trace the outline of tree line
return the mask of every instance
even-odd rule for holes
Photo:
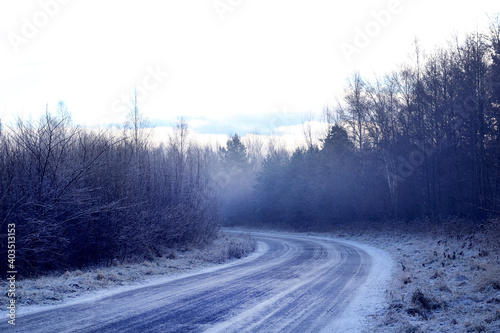
[[[179,122],[166,144],[154,145],[148,136],[143,119],[135,105],[127,124],[119,134],[109,131],[83,129],[73,124],[65,105],[60,103],[56,116],[48,112],[38,121],[19,121],[11,127],[0,127],[0,223],[2,238],[7,236],[6,225],[14,223],[16,228],[16,260],[18,273],[27,276],[53,270],[108,264],[117,259],[121,261],[132,258],[150,258],[161,255],[169,247],[202,245],[213,241],[220,224],[218,204],[215,199],[216,187],[213,183],[210,169],[218,157],[211,149],[189,142],[186,122]],[[7,259],[6,239],[2,239],[2,252]]]
[[[280,225],[303,229],[325,228],[358,221],[381,221],[389,219],[413,219],[428,217],[462,216],[481,220],[499,214],[500,206],[500,24],[492,24],[490,32],[469,34],[463,40],[451,42],[448,47],[436,49],[427,55],[420,51],[417,42],[414,63],[402,65],[398,70],[375,79],[365,79],[357,72],[349,78],[342,100],[336,108],[325,109],[325,117],[329,122],[327,133],[317,146],[309,139],[307,146],[295,150],[292,154],[272,147],[256,175],[252,203],[252,213],[246,216],[249,223]]]
[[[7,224],[15,224],[18,271],[27,276],[46,271],[111,263],[114,259],[147,258],[162,255],[167,248],[205,245],[215,239],[220,223],[283,226],[306,230],[325,229],[361,221],[384,221],[388,219],[415,219],[423,217],[463,216],[476,219],[486,219],[500,213],[500,24],[492,24],[490,32],[472,34],[425,55],[416,45],[415,60],[382,77],[367,79],[356,73],[349,78],[342,100],[337,107],[325,110],[326,131],[317,145],[309,128],[305,127],[306,145],[291,152],[272,140],[266,145],[255,136],[231,136],[224,147],[216,149],[194,143],[189,139],[186,121],[179,121],[172,134],[164,143],[156,143],[149,137],[146,123],[134,102],[127,122],[120,132],[82,128],[74,124],[64,103],[59,104],[55,116],[48,111],[37,121],[19,119],[17,123],[7,127],[0,122],[0,201],[1,255],[7,259]]]

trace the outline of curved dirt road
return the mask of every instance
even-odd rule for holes
[[[326,327],[335,327],[335,320],[339,317],[365,281],[371,269],[372,257],[365,251],[355,246],[320,238],[264,233],[251,233],[258,240],[259,251],[249,259],[212,271],[175,279],[169,282],[147,287],[142,287],[93,301],[70,305],[35,313],[28,313],[18,316],[15,327],[7,327],[5,319],[0,325],[0,331],[11,332],[215,332],[317,332]]]

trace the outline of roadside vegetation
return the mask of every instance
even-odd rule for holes
[[[87,297],[115,290],[120,287],[130,287],[139,286],[169,277],[174,277],[182,274],[195,273],[203,269],[213,267],[245,257],[255,251],[256,241],[247,234],[226,234],[220,233],[210,245],[200,248],[182,247],[172,248],[165,251],[164,255],[151,257],[147,260],[137,257],[131,257],[122,262],[115,259],[110,266],[99,266],[82,269],[53,271],[45,275],[34,278],[26,278],[17,283],[17,302],[21,309],[31,309],[33,305],[53,305],[58,304],[82,297]],[[0,297],[0,307],[7,307],[8,297]],[[3,290],[7,288],[7,281],[1,280],[0,286]]]
[[[364,243],[383,250],[393,259],[394,264],[391,274],[392,278],[384,285],[385,301],[379,312],[367,311],[366,326],[370,328],[364,332],[413,332],[417,333],[430,332],[500,332],[500,220],[493,220],[486,224],[478,224],[469,219],[459,218],[432,219],[424,218],[417,220],[388,220],[382,225],[369,222],[358,222],[356,226],[346,225],[319,232],[299,232],[295,229],[270,227],[265,229],[274,232],[290,232],[294,234],[325,237]]]
[[[19,277],[37,276],[54,270],[83,268],[96,265],[109,266],[116,260],[123,262],[136,257],[148,258],[163,255],[168,248],[183,246],[203,246],[213,241],[220,225],[215,186],[209,171],[217,157],[212,150],[189,141],[186,123],[179,122],[166,144],[153,145],[141,115],[135,105],[121,132],[81,128],[73,123],[65,105],[60,103],[55,115],[48,112],[39,120],[20,120],[14,125],[0,128],[0,223],[2,243],[0,254],[7,259],[7,225],[15,225],[16,267]]]
[[[473,234],[462,237],[450,237],[442,234],[432,237],[419,235],[403,237],[399,240],[388,243],[385,247],[397,261],[398,267],[388,297],[388,307],[379,319],[379,332],[500,332],[500,267],[499,252],[490,251],[486,244],[488,237],[484,234]]]
[[[494,219],[487,224],[474,224],[469,219],[453,218],[441,220],[422,219],[417,221],[388,221],[383,229],[376,227],[370,223],[362,223],[356,228],[340,228],[328,234],[336,237],[363,242],[385,250],[393,259],[395,264],[386,294],[387,303],[384,310],[369,319],[372,332],[500,332],[500,222]]]

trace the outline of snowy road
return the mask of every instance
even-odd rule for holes
[[[351,300],[362,298],[367,279],[371,279],[377,262],[372,255],[358,246],[317,237],[286,235],[271,233],[253,233],[259,244],[259,251],[248,259],[207,272],[178,278],[165,283],[135,289],[99,299],[18,316],[16,328],[6,326],[6,319],[0,325],[0,331],[11,332],[218,332],[318,332],[323,329],[336,331],[336,321],[343,316]]]

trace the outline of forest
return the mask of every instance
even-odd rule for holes
[[[47,271],[100,264],[109,265],[113,259],[122,260],[132,257],[149,258],[161,255],[165,248],[178,245],[195,244],[201,246],[213,240],[219,227],[219,218],[215,200],[215,189],[211,182],[209,170],[215,156],[208,148],[187,143],[187,124],[179,122],[167,144],[153,146],[144,129],[145,124],[137,108],[132,110],[130,120],[119,135],[107,130],[100,131],[84,129],[74,125],[65,105],[60,102],[56,115],[46,114],[40,121],[19,121],[14,128],[0,131],[0,221],[2,225],[2,237],[6,237],[7,224],[16,224],[16,260],[19,271],[25,276]],[[6,252],[6,242],[2,241],[2,252]]]
[[[500,205],[500,24],[492,24],[490,31],[472,33],[428,54],[420,50],[416,42],[413,63],[399,66],[395,71],[375,79],[366,79],[356,72],[348,79],[343,97],[336,107],[325,108],[323,120],[327,129],[319,142],[312,140],[305,127],[305,145],[291,152],[271,139],[267,143],[248,136],[231,135],[225,146],[214,148],[191,141],[186,121],[179,121],[168,140],[159,144],[149,137],[148,127],[136,104],[132,106],[128,121],[119,132],[80,127],[73,123],[67,107],[61,101],[54,115],[49,109],[40,120],[19,120],[13,125],[0,124],[0,200],[1,256],[7,257],[7,225],[16,224],[16,260],[23,275],[28,276],[47,271],[94,265],[109,265],[115,259],[123,260],[135,256],[147,258],[161,255],[166,248],[200,246],[213,242],[221,225],[243,225],[292,228],[298,230],[326,230],[365,221],[380,225],[391,219],[414,220],[425,217],[435,220],[451,216],[459,216],[475,221],[487,221],[499,215]]]
[[[326,229],[364,221],[379,223],[392,219],[415,220],[426,217],[438,221],[451,215],[480,221],[497,216],[500,208],[500,125],[500,25],[494,23],[488,33],[472,33],[461,40],[457,38],[446,47],[423,53],[415,43],[414,63],[403,65],[393,72],[372,80],[365,79],[358,73],[354,73],[348,80],[342,100],[336,108],[325,108],[324,121],[328,123],[328,130],[319,144],[314,144],[308,129],[304,129],[307,145],[290,154],[271,146],[255,178],[252,207],[253,214],[247,222],[309,230]],[[237,216],[231,216],[233,222]]]

